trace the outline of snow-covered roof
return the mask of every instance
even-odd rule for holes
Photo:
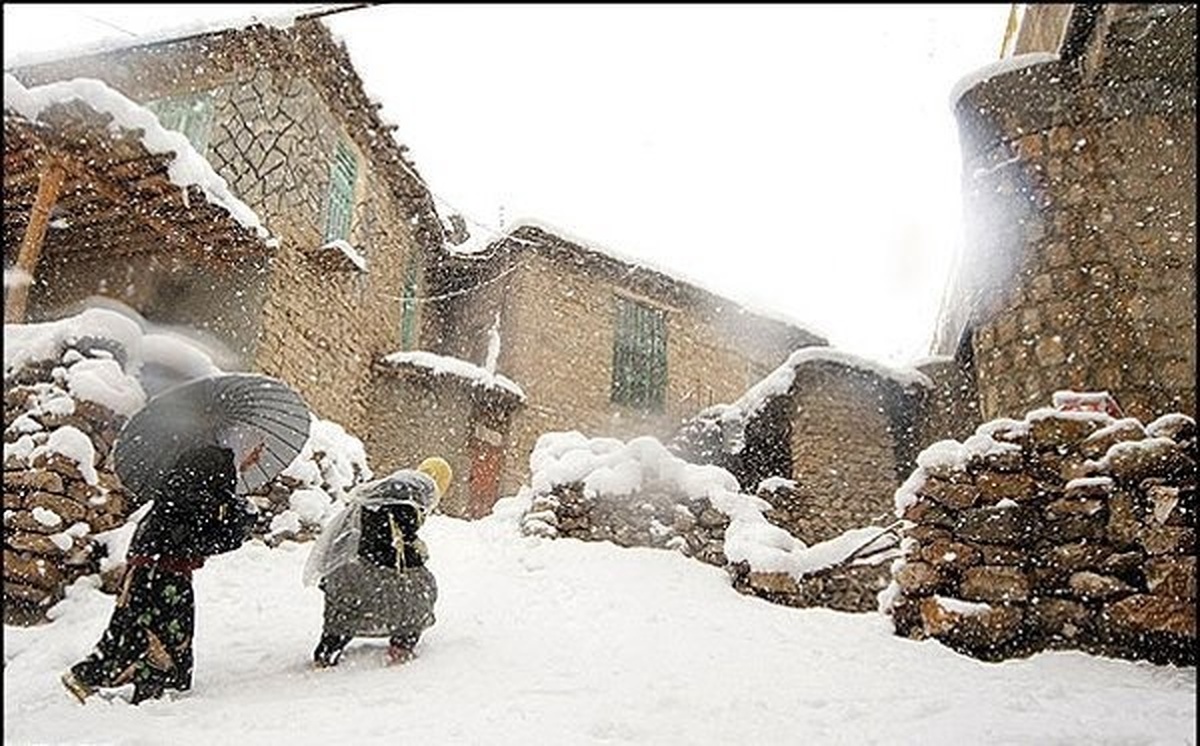
[[[85,44],[71,45],[51,50],[19,53],[4,58],[4,69],[36,65],[64,59],[107,53],[138,46],[146,46],[176,40],[244,28],[258,23],[276,28],[288,28],[299,18],[323,13],[328,10],[352,4],[298,5],[279,4],[258,6],[270,12],[246,13],[246,9],[256,6],[245,4],[190,6],[188,13],[194,20],[185,24],[176,24],[132,36],[126,32],[105,34]]]
[[[792,353],[786,361],[748,390],[732,406],[748,417],[759,411],[770,399],[787,394],[794,383],[797,368],[804,364],[816,362],[830,362],[893,382],[905,388],[919,387],[932,388],[934,383],[926,375],[913,368],[894,368],[831,347],[818,346],[802,348]]]
[[[1031,52],[1001,59],[981,67],[969,73],[958,80],[951,89],[949,100],[950,108],[954,108],[965,93],[972,88],[994,77],[1026,68],[1059,60],[1059,55],[1048,52]]]
[[[524,218],[513,222],[504,236],[494,238],[486,244],[470,240],[462,246],[454,247],[453,253],[460,256],[480,255],[485,249],[501,246],[536,249],[557,249],[575,252],[582,256],[592,257],[635,272],[639,271],[661,283],[680,290],[699,293],[732,312],[749,315],[784,326],[809,338],[810,343],[826,344],[828,335],[777,311],[763,309],[743,300],[732,298],[716,291],[674,269],[669,269],[649,261],[601,246],[592,241],[580,238],[549,223],[534,218]]]
[[[389,354],[383,357],[381,363],[392,366],[409,366],[427,370],[435,375],[450,375],[462,379],[475,386],[503,391],[513,395],[523,402],[525,394],[520,386],[502,374],[490,372],[484,368],[463,360],[426,351],[402,351]]]
[[[96,112],[113,117],[107,128],[116,135],[121,129],[141,131],[140,140],[149,153],[173,155],[167,169],[171,182],[182,188],[197,186],[210,202],[224,209],[242,226],[253,231],[264,240],[270,236],[256,213],[230,191],[227,183],[195,149],[183,134],[164,128],[153,113],[99,80],[78,78],[27,88],[11,74],[5,73],[3,81],[4,108],[6,112],[12,111],[31,121],[38,121],[45,111],[54,105],[80,101]]]

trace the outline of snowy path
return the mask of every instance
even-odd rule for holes
[[[58,622],[35,630],[5,627],[4,743],[220,744],[527,743],[583,744],[1009,743],[1194,744],[1196,672],[1059,652],[996,665],[964,658],[932,642],[916,643],[893,637],[884,617],[779,607],[733,593],[721,571],[664,551],[518,537],[511,515],[472,523],[435,516],[424,530],[441,588],[437,625],[425,635],[416,660],[400,668],[384,668],[384,641],[355,641],[336,670],[311,671],[307,663],[320,629],[321,595],[298,581],[309,546],[290,544],[273,551],[257,543],[215,559],[197,574],[196,687],[177,699],[132,707],[122,699],[93,699],[83,708],[62,691],[57,674],[88,651],[106,623],[111,599],[84,587],[61,605]]]

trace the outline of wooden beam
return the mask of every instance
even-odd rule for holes
[[[23,272],[28,279],[20,278],[11,289],[6,287],[4,319],[5,323],[20,323],[24,321],[27,308],[29,290],[34,278],[51,212],[55,204],[67,173],[66,168],[58,160],[50,159],[40,177],[37,194],[26,227],[14,266],[18,272]]]

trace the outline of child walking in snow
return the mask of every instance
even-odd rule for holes
[[[422,632],[435,623],[434,607],[437,597],[436,579],[425,565],[429,551],[416,533],[451,484],[452,472],[447,461],[433,456],[422,462],[416,470],[402,469],[385,478],[360,486],[351,494],[347,508],[330,522],[319,538],[305,567],[305,584],[318,583],[325,596],[323,634],[313,654],[315,667],[322,668],[336,665],[344,649],[354,637],[389,638],[389,661],[399,664],[411,659]]]

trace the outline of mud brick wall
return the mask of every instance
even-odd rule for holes
[[[916,499],[904,510],[907,556],[893,567],[895,597],[890,608],[897,634],[914,638],[935,638],[966,654],[992,661],[1046,649],[1076,649],[1118,657],[1194,666],[1196,639],[1196,429],[1194,419],[1177,414],[1144,426],[1136,419],[1087,418],[1068,413],[1003,424],[994,433],[995,441],[1018,445],[1020,449],[973,457],[963,465],[930,467],[914,475]]]

